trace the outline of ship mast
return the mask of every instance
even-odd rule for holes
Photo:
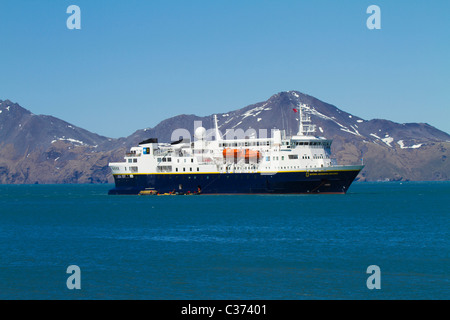
[[[311,119],[309,115],[309,114],[303,112],[303,107],[305,106],[301,103],[298,107],[299,113],[299,132],[296,134],[299,136],[304,136],[308,134],[308,133],[312,133],[315,132],[315,125],[309,124],[311,123]]]
[[[299,105],[298,109],[299,111],[299,131],[297,135],[302,136],[303,136],[303,124],[302,117],[303,119],[302,112],[302,105]]]
[[[222,140],[218,126],[218,122],[217,115],[214,115],[215,132],[216,140],[217,141],[218,141]]]

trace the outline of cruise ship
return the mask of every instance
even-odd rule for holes
[[[125,162],[109,163],[116,185],[108,194],[168,194],[172,195],[243,194],[345,194],[364,165],[339,165],[331,155],[331,140],[313,135],[315,128],[305,107],[301,105],[296,108],[299,115],[299,126],[297,135],[287,136],[284,130],[272,130],[271,138],[245,137],[238,139],[223,139],[219,130],[217,117],[214,116],[215,129],[208,130],[214,132],[214,139],[209,137],[205,128],[199,127],[195,130],[194,139],[182,139],[169,143],[159,143],[155,137],[141,142],[124,156]]]

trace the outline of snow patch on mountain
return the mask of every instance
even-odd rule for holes
[[[264,110],[265,105],[264,105],[260,107],[256,107],[248,111],[243,114],[242,115],[242,120],[243,120],[248,117],[252,116],[255,117]],[[255,114],[252,112],[256,112]]]
[[[388,136],[389,137],[386,137],[382,139],[380,139],[390,147],[392,147],[391,144],[394,140],[393,138]]]
[[[357,129],[354,128],[356,127],[350,126],[355,132],[358,136],[362,136],[358,131]]]
[[[235,125],[231,128],[235,128],[243,122],[241,121],[239,122]]]
[[[230,117],[230,118],[226,120],[223,124],[223,125],[227,124],[234,119],[234,117]]]
[[[400,140],[396,143],[400,145],[401,149],[414,149],[419,148],[424,144],[418,144],[411,146],[408,147],[404,145],[404,141],[402,140]]]
[[[82,141],[70,138],[65,138],[64,136],[63,138],[59,138],[55,140],[52,140],[51,142],[52,144],[58,141],[68,141],[72,143],[76,143],[82,145],[88,145],[86,144]]]
[[[352,131],[346,128],[341,128],[339,129],[345,132],[350,133],[357,136],[359,136],[361,135],[357,132]]]

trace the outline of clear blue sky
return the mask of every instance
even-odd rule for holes
[[[265,100],[279,91],[296,90],[309,94],[365,119],[382,118],[398,122],[425,122],[450,133],[450,1],[317,0],[313,1],[259,0],[120,1],[94,0],[0,0],[0,99],[10,99],[35,113],[52,115],[94,132],[111,137],[127,136],[136,130],[154,126],[162,120],[183,113],[202,115],[225,112]],[[66,28],[67,8],[71,3],[81,7],[81,30],[70,30]],[[370,30],[366,27],[367,7],[376,3],[381,9],[381,30]]]

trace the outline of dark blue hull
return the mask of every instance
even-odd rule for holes
[[[183,193],[195,193],[200,189],[202,194],[290,194],[325,193],[346,193],[351,184],[358,174],[360,170],[336,170],[338,171],[298,172],[280,172],[270,175],[258,173],[225,173],[181,174],[136,174],[132,176],[124,175],[115,175],[115,188],[110,190],[109,193],[114,195],[123,194],[136,194],[145,189],[152,188],[160,193],[178,192]]]

